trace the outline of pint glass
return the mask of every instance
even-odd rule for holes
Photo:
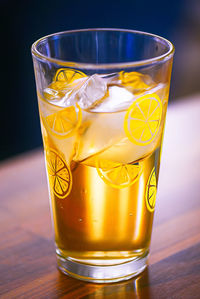
[[[62,272],[79,279],[98,283],[113,282],[128,279],[143,271],[147,264],[156,198],[163,133],[167,108],[174,47],[168,40],[155,35],[131,30],[109,29],[88,29],[62,32],[50,35],[40,39],[33,44],[32,49],[45,158],[49,194],[55,237],[56,251],[58,266]]]

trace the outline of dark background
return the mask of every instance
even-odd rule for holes
[[[1,87],[1,109],[0,126],[1,130],[0,147],[0,161],[42,145],[36,97],[34,75],[30,50],[32,42],[45,35],[65,30],[84,28],[101,27],[126,28],[150,32],[165,37],[174,43],[176,50],[172,78],[170,103],[184,96],[200,92],[200,0],[170,0],[166,1],[150,0],[109,0],[96,1],[84,0],[56,0],[38,0],[32,1],[26,0],[0,0],[1,22],[2,33],[1,38]]]

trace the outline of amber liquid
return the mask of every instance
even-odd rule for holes
[[[51,193],[55,232],[55,241],[61,255],[65,257],[70,257],[78,259],[121,259],[134,257],[148,250],[151,236],[153,217],[153,212],[148,211],[145,199],[145,192],[148,179],[154,165],[157,178],[158,178],[160,155],[160,147],[156,151],[144,159],[140,161],[143,170],[138,179],[132,186],[121,189],[114,188],[105,183],[99,176],[95,167],[87,166],[87,160],[82,163],[72,163],[71,169],[73,182],[71,191],[69,195],[65,200],[57,198],[54,194]]]
[[[148,253],[150,242],[154,212],[148,209],[145,196],[149,178],[152,171],[155,166],[156,184],[158,180],[161,148],[165,117],[167,105],[167,95],[164,91],[162,97],[163,103],[163,112],[162,119],[156,141],[151,143],[146,146],[138,146],[132,143],[127,138],[123,144],[125,135],[123,127],[123,122],[126,111],[111,113],[90,113],[84,112],[87,121],[82,120],[82,125],[77,134],[75,134],[65,139],[59,138],[47,131],[41,117],[41,123],[44,147],[53,149],[63,158],[70,169],[72,178],[72,185],[70,193],[64,199],[57,197],[49,185],[52,215],[55,233],[55,241],[58,255],[66,260],[69,257],[90,264],[104,263],[102,261],[110,260],[125,259],[137,258]],[[136,181],[128,186],[123,188],[116,188],[106,183],[100,176],[96,167],[95,163],[91,162],[91,155],[96,160],[106,159],[112,162],[126,163],[130,164],[139,163],[142,169]],[[114,121],[118,127],[120,121],[120,128],[115,131]],[[78,159],[76,151],[81,151],[80,159]],[[116,145],[118,141],[117,137],[123,142]]]

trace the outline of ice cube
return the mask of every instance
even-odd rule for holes
[[[166,96],[163,90],[163,84],[158,84],[157,86],[138,95],[134,95],[124,87],[114,86],[110,86],[108,89],[108,96],[105,97],[101,103],[91,110],[85,111],[84,120],[88,125],[86,130],[85,128],[80,135],[79,142],[79,150],[76,156],[75,160],[78,161],[84,160],[97,154],[104,159],[108,159],[119,162],[120,160],[128,163],[132,162],[150,153],[157,145],[157,143],[160,139],[161,129],[163,122],[161,122],[161,125],[157,135],[153,142],[144,146],[133,144],[127,137],[124,128],[124,123],[125,115],[129,106],[140,97],[149,94],[156,94],[160,96],[162,101]],[[115,112],[113,113],[105,113],[107,112]]]
[[[99,76],[100,75],[94,74],[86,80],[86,81],[80,89],[77,94],[78,98],[79,98],[78,103],[81,108],[86,109],[90,108],[91,106],[95,106],[99,100],[100,100],[106,95],[107,89],[107,85],[104,79]]]
[[[60,99],[59,91],[48,87],[49,88],[45,88],[44,90],[44,94],[45,96],[49,101],[52,100],[57,99],[55,100]]]
[[[53,103],[55,99],[56,100],[58,101],[63,98],[63,96],[71,90],[71,89],[67,83],[68,82],[65,82],[53,81],[48,87],[44,89],[43,94],[46,100]]]
[[[108,87],[110,90],[110,95],[111,105],[113,100],[119,92],[118,100],[121,101],[119,98],[125,98],[128,94],[130,99],[130,93],[123,88],[117,87],[120,90],[115,90],[116,86],[120,83],[118,74],[114,73],[107,75],[101,75],[95,74],[89,77],[84,77],[74,81],[73,83],[63,86],[63,90],[61,86],[57,86],[58,82],[52,83],[49,87],[44,90],[44,95],[47,101],[58,106],[62,107],[66,107],[77,104],[83,109],[91,109],[96,107],[100,105],[108,95]],[[106,104],[106,109],[110,110],[111,107]],[[107,101],[108,103],[108,96]]]
[[[72,86],[72,89],[70,93],[66,93],[66,95],[62,98],[61,102],[63,106],[67,107],[73,105],[77,102],[81,109],[87,109],[93,107],[99,103],[105,95],[107,91],[107,85],[106,80],[105,80],[98,75],[96,74],[95,74],[90,77],[85,77],[76,81],[76,85]]]
[[[59,95],[59,93],[55,90],[48,88],[49,89],[45,89],[45,98],[48,102],[57,106],[63,107],[67,107],[65,98],[70,96],[69,95],[71,94],[71,90],[65,92],[65,93],[64,97]]]
[[[79,142],[78,151],[75,160],[78,161],[84,160],[87,158],[107,149],[107,148],[120,141],[124,136],[123,122],[126,111],[119,112],[110,114],[111,113],[101,113],[95,112],[93,113],[85,111],[84,117],[86,123],[89,122],[89,126],[80,134],[79,138]]]
[[[44,89],[44,96],[47,101],[55,105],[62,107],[67,107],[72,105],[75,104],[75,96],[78,91],[86,80],[87,78],[88,77],[84,77],[76,80],[69,84],[65,82],[61,82],[57,81],[50,84],[50,86]]]
[[[116,86],[110,86],[108,90],[108,94],[103,101],[102,101],[92,109],[92,111],[97,112],[108,112],[113,111],[111,112],[118,111],[119,111],[127,107],[129,103],[130,104],[131,104],[134,98],[133,94],[125,88],[124,87],[120,87],[115,85]]]

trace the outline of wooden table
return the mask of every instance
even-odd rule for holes
[[[1,163],[0,168],[0,298],[114,298],[156,298],[160,299],[165,298],[200,298],[200,95],[170,105],[167,118],[157,202],[149,263],[147,270],[139,277],[125,282],[106,285],[91,284],[73,279],[62,274],[57,270],[50,216],[43,155],[41,150],[25,154],[13,159]]]

